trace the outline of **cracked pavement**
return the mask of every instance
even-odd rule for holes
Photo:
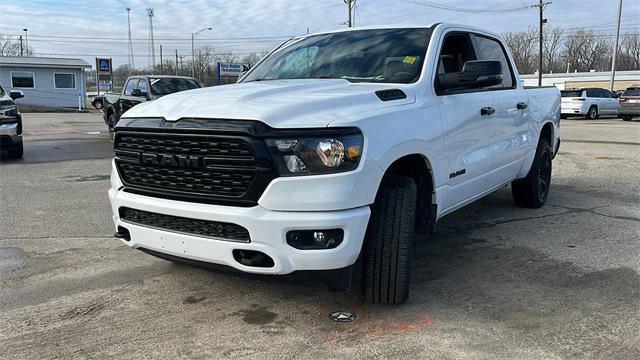
[[[15,359],[96,358],[292,358],[315,359],[329,358],[538,359],[640,359],[640,123],[609,119],[590,121],[569,119],[562,122],[563,144],[553,164],[553,181],[548,204],[537,211],[515,207],[507,187],[441,220],[430,239],[420,239],[415,252],[411,299],[401,307],[368,306],[352,295],[331,291],[318,273],[297,273],[278,278],[199,269],[164,261],[127,248],[112,237],[113,232],[107,195],[111,149],[106,135],[93,133],[106,130],[98,114],[25,114],[26,144],[25,160],[0,163],[0,358]],[[356,311],[359,319],[348,324],[329,321],[329,314],[337,310]]]

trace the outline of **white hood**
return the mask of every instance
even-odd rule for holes
[[[137,105],[124,114],[122,118],[156,118],[161,117],[173,121],[183,118],[207,118],[249,120],[259,120],[274,128],[290,128],[323,127],[328,126],[331,122],[362,113],[415,102],[415,93],[410,89],[402,88],[407,95],[406,99],[382,102],[374,91],[397,88],[397,84],[352,83],[339,79],[310,79],[308,80],[278,80],[233,84],[186,91],[165,96],[157,100]]]

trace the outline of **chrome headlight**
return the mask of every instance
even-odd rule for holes
[[[362,154],[363,142],[363,136],[359,133],[351,133],[346,135],[338,134],[308,137],[304,136],[281,138],[273,138],[265,140],[280,175],[285,176],[322,174],[351,171],[357,168]]]

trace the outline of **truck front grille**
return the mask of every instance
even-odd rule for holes
[[[223,240],[249,243],[250,237],[248,230],[240,225],[229,223],[205,220],[194,219],[182,217],[161,214],[134,209],[126,207],[120,207],[119,212],[121,220],[132,224],[164,230],[181,233]]]
[[[269,182],[276,176],[263,141],[244,136],[217,134],[148,132],[147,131],[116,131],[114,142],[116,168],[127,191],[158,197],[162,197],[185,201],[241,206],[254,206]]]

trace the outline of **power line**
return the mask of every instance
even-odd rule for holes
[[[487,9],[476,9],[456,7],[439,3],[433,1],[425,0],[401,0],[403,1],[411,3],[422,6],[425,6],[442,10],[453,11],[457,12],[470,13],[477,13],[500,12],[508,12],[525,10],[529,7],[523,6],[511,8],[503,9],[497,9],[493,8]]]

